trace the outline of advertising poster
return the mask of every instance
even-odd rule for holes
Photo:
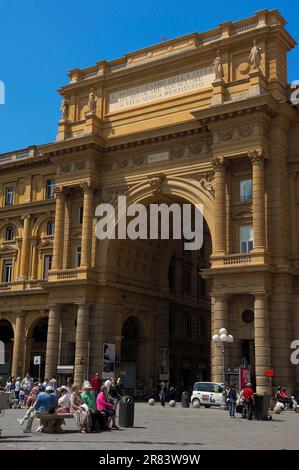
[[[115,365],[115,344],[109,343],[104,343],[103,346],[102,373],[102,379],[106,379],[110,378],[114,375]]]
[[[160,349],[159,362],[159,369],[160,373],[159,375],[159,379],[162,380],[168,381],[169,379],[169,349],[162,348]]]
[[[242,390],[246,385],[246,383],[250,382],[250,369],[245,367],[240,367],[240,374],[239,378],[240,382],[240,390]]]

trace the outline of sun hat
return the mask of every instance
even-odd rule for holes
[[[45,389],[46,392],[50,391],[54,392],[54,390],[51,386],[47,386]]]
[[[85,389],[92,389],[92,386],[89,381],[85,381],[83,384],[82,388]]]

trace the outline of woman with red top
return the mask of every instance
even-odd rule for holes
[[[101,386],[101,391],[97,397],[96,401],[97,409],[100,412],[104,412],[108,417],[108,426],[112,421],[112,425],[111,428],[114,429],[119,429],[119,428],[116,424],[116,413],[113,405],[109,402],[107,398],[108,392],[108,387],[105,386]]]

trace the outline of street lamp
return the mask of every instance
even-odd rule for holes
[[[232,343],[234,340],[233,336],[227,333],[227,331],[224,327],[219,329],[219,334],[213,335],[212,340],[212,342],[221,346],[222,356],[223,381],[222,407],[223,409],[227,409],[227,396],[225,386],[225,343]]]

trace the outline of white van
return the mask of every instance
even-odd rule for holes
[[[193,387],[193,392],[191,397],[191,401],[192,405],[199,402],[199,404],[205,406],[203,407],[209,408],[213,405],[214,406],[221,406],[222,402],[222,398],[223,388],[222,384],[218,383],[208,382],[196,382]]]

